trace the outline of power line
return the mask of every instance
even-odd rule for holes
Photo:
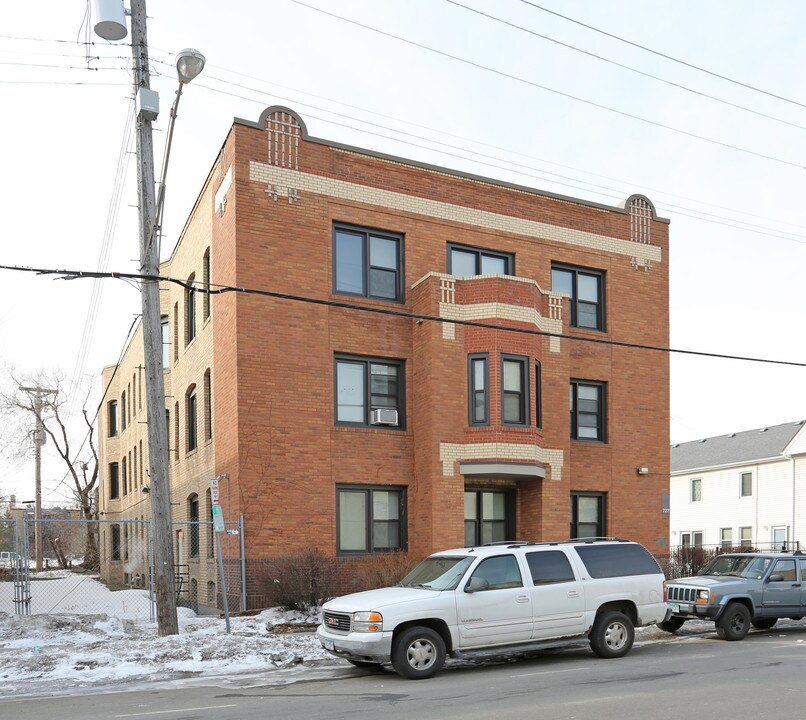
[[[499,17],[468,6],[454,0],[443,0],[450,4],[494,21],[590,57],[693,94],[770,120],[802,130],[806,130],[805,126],[773,116],[690,87],[630,66],[540,33]]]
[[[232,285],[212,284],[215,289],[208,289],[207,283],[200,281],[191,282],[168,276],[133,273],[37,268],[9,265],[0,265],[0,269],[44,275],[57,275],[66,280],[89,278],[110,278],[122,280],[155,281],[174,284],[188,290],[213,296],[231,293],[238,293],[362,312],[366,313],[493,330],[624,348],[721,359],[725,359],[806,368],[806,362],[800,362],[681,349],[619,341],[603,338],[592,338],[527,328],[521,328],[469,320],[452,319],[400,310],[357,305],[353,303],[309,297]]]
[[[611,38],[663,58],[728,82],[806,109],[806,104],[785,97],[715,72],[652,49],[648,47],[621,37],[539,5],[529,0],[519,0],[524,4],[532,7]]]
[[[290,2],[381,35],[410,45],[497,75],[606,111],[705,142],[799,169],[806,169],[806,165],[745,148],[716,139],[704,136],[624,111],[546,86],[516,75],[484,65],[403,37],[313,6],[299,0],[290,0]]]

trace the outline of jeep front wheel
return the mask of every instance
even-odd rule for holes
[[[715,622],[717,634],[719,638],[729,641],[737,641],[743,639],[747,634],[750,628],[751,617],[749,612],[745,605],[737,602],[733,602],[728,604],[724,611]]]
[[[598,617],[589,636],[590,645],[595,654],[603,658],[615,658],[625,656],[632,647],[634,639],[634,627],[632,622],[625,614],[618,612],[607,612]]]
[[[432,677],[441,669],[444,663],[446,654],[445,644],[441,636],[431,628],[423,627],[412,627],[403,631],[394,641],[391,655],[392,665],[397,673],[409,679],[424,679]]]

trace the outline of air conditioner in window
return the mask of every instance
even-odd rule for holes
[[[396,409],[380,408],[372,411],[371,416],[371,424],[376,425],[383,425],[398,426],[398,412]]]

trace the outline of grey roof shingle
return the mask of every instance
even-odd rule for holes
[[[675,472],[756,461],[780,455],[787,446],[804,425],[804,420],[784,424],[712,437],[701,440],[672,444],[670,455],[671,472]]]

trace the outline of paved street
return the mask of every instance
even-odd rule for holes
[[[228,679],[214,685],[210,680],[151,685],[126,691],[63,697],[10,699],[0,702],[0,717],[33,720],[85,720],[91,718],[162,718],[185,720],[265,720],[269,718],[338,719],[435,717],[460,720],[479,717],[505,719],[549,717],[553,720],[609,720],[650,717],[654,720],[677,720],[681,717],[745,719],[774,717],[801,717],[806,695],[801,673],[806,659],[806,627],[788,622],[783,628],[765,632],[752,632],[744,641],[731,643],[718,640],[713,632],[701,632],[636,644],[631,654],[620,660],[598,660],[585,645],[535,654],[512,661],[453,662],[436,678],[425,681],[405,681],[389,671],[370,673],[347,667],[310,668],[272,672],[246,678]]]

